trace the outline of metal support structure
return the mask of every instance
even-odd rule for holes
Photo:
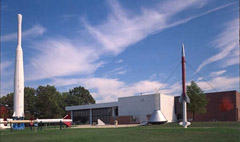
[[[92,121],[92,109],[88,110],[90,111],[90,116],[89,114],[90,120],[89,118],[90,122],[89,122],[91,126],[93,122]]]
[[[116,107],[112,107],[112,116],[115,116],[116,113],[115,112]]]
[[[10,121],[10,129],[11,133],[13,129],[12,127],[12,123]]]
[[[73,111],[71,111],[71,117],[72,121],[74,117],[73,115]],[[73,120],[72,123],[73,125]]]

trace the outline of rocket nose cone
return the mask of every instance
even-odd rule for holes
[[[18,14],[18,18],[22,18],[22,15],[20,14]]]
[[[18,14],[18,23],[20,24],[22,21],[22,15],[20,14]]]
[[[184,44],[182,44],[182,56],[186,57],[185,56],[185,53]]]

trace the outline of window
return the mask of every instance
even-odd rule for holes
[[[93,109],[92,112],[93,116],[92,114],[93,118],[93,122],[97,122],[97,119],[99,119],[103,121],[104,123],[109,124],[110,122],[110,118],[112,115],[112,108],[100,108],[98,109]]]
[[[90,117],[89,119],[90,115],[90,110],[75,110],[77,111],[73,111],[73,122],[76,124],[89,124],[90,120],[89,121]]]

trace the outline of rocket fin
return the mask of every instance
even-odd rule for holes
[[[179,99],[179,102],[182,103],[184,99],[187,103],[190,103],[190,99],[188,95],[186,94],[184,95],[182,94]],[[185,97],[184,98],[184,96],[185,96]]]
[[[189,122],[180,122],[179,125],[184,126],[184,125],[188,126],[192,124]]]
[[[187,103],[190,103],[190,99],[188,95],[186,93],[185,95],[186,99],[185,97]]]

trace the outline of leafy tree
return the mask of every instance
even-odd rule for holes
[[[65,92],[61,93],[59,96],[58,94],[58,98],[57,102],[59,106],[59,112],[57,117],[60,117],[58,118],[63,117],[68,113],[65,111],[65,107],[67,106],[66,100],[68,93],[69,92],[65,93],[67,92]]]
[[[27,114],[29,114],[30,117],[35,114],[37,110],[36,109],[36,99],[35,90],[34,88],[26,87],[24,89],[24,105],[25,117],[28,116]],[[26,119],[28,119],[27,117]]]
[[[8,110],[6,106],[1,105],[0,108],[0,118],[7,118],[8,116]]]
[[[6,107],[8,110],[8,117],[12,117],[13,113],[13,99],[14,93],[11,93],[7,94],[8,95],[2,97],[0,100],[0,104],[4,106],[6,106]]]
[[[191,81],[191,85],[189,86],[187,86],[187,95],[189,96],[190,100],[190,104],[187,104],[188,112],[191,112],[193,115],[193,122],[195,119],[195,114],[198,113],[205,113],[206,111],[206,106],[208,102],[206,96],[199,86],[193,81]]]
[[[90,92],[83,87],[80,86],[78,87],[73,88],[75,89],[69,90],[69,94],[66,98],[66,102],[68,106],[77,105],[95,104],[95,100],[94,99],[91,95]]]
[[[46,85],[48,86],[39,86],[36,91],[36,96],[37,98],[36,105],[38,113],[36,115],[37,117],[42,118],[55,118],[59,117],[60,112],[61,114],[61,109],[59,105],[59,99],[61,96],[59,92],[58,92],[54,86]]]

